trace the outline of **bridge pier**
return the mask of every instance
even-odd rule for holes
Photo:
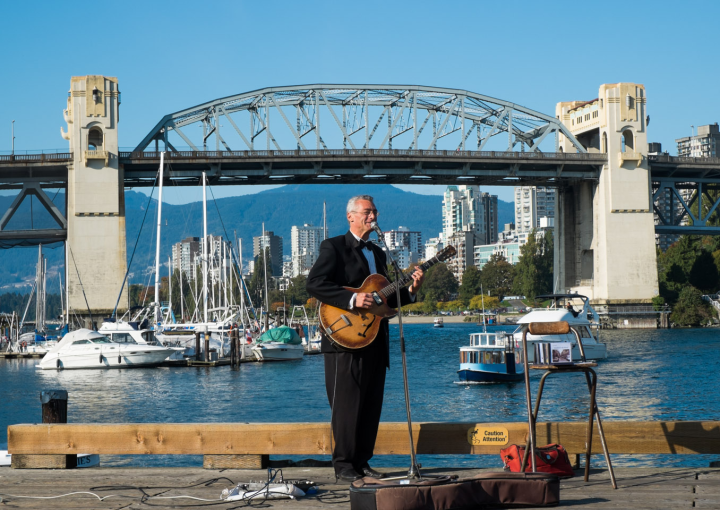
[[[127,267],[123,176],[119,165],[117,124],[119,120],[120,95],[116,78],[94,75],[72,77],[67,107],[63,114],[68,128],[67,133],[61,129],[62,136],[69,141],[74,160],[68,166],[67,210],[68,284],[68,302],[71,313],[83,316],[92,315],[96,325],[99,318],[109,315],[115,307]],[[127,310],[127,286],[119,299],[119,310]]]
[[[650,174],[647,157],[646,102],[644,86],[632,83],[602,84],[597,99],[586,102],[577,101],[557,103],[556,115],[588,151],[608,155],[597,182],[572,182],[559,190],[555,233],[556,245],[554,266],[556,291],[574,291],[589,296],[594,304],[632,304],[649,303],[658,293],[658,287]],[[559,134],[560,148],[567,152],[576,152],[571,140]]]

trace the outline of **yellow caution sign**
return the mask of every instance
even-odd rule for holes
[[[491,445],[506,445],[509,441],[509,434],[507,428],[500,426],[491,426],[479,426],[469,429],[467,435],[469,444],[474,445],[482,445],[486,446]]]

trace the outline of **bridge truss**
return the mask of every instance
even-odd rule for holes
[[[649,160],[651,168],[653,210],[656,218],[655,233],[662,234],[706,235],[720,235],[720,158],[676,157],[665,155],[650,155]]]
[[[562,134],[571,140],[578,152],[585,153],[585,149],[565,127],[555,118],[506,101],[463,90],[418,86],[342,85],[317,84],[307,86],[271,87],[219,99],[163,117],[133,151],[164,150],[177,152],[181,145],[192,151],[217,151],[371,149],[511,151],[530,152],[540,151],[543,144],[553,152],[558,152],[557,134]]]

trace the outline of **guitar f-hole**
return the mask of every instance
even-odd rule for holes
[[[358,336],[365,337],[368,330],[377,319],[377,316],[373,316],[373,320],[369,323],[368,323],[363,332],[358,332]]]

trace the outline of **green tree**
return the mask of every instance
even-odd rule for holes
[[[472,298],[470,302],[470,308],[474,310],[483,310],[483,306],[486,311],[496,309],[500,307],[500,299],[495,296],[487,296],[477,295]]]
[[[528,237],[528,242],[520,248],[521,253],[518,263],[515,267],[515,276],[513,288],[516,293],[523,294],[530,300],[538,295],[551,292],[553,280],[553,240],[551,231],[547,231],[543,237],[538,240],[534,229]]]
[[[429,300],[434,301],[448,301],[458,291],[458,282],[445,263],[438,263],[425,273],[425,280],[418,294],[418,298],[423,301]]]
[[[512,291],[515,270],[514,266],[507,261],[503,255],[499,254],[493,254],[490,259],[483,267],[481,274],[481,282],[485,291],[489,291],[491,295],[496,296],[501,300],[507,295]]]
[[[698,326],[711,319],[711,312],[706,304],[702,300],[702,292],[693,286],[686,286],[682,290],[670,316],[670,320],[675,323],[682,326]]]
[[[690,284],[704,292],[708,293],[715,292],[718,287],[718,269],[714,261],[713,254],[703,248],[698,254],[692,265],[688,276],[688,280]]]
[[[476,266],[472,265],[463,272],[462,283],[459,287],[458,297],[467,307],[472,297],[480,293],[481,283],[481,275],[480,271]]]
[[[286,295],[289,305],[300,305],[305,303],[310,297],[306,289],[307,276],[300,275],[298,277],[292,278]]]

